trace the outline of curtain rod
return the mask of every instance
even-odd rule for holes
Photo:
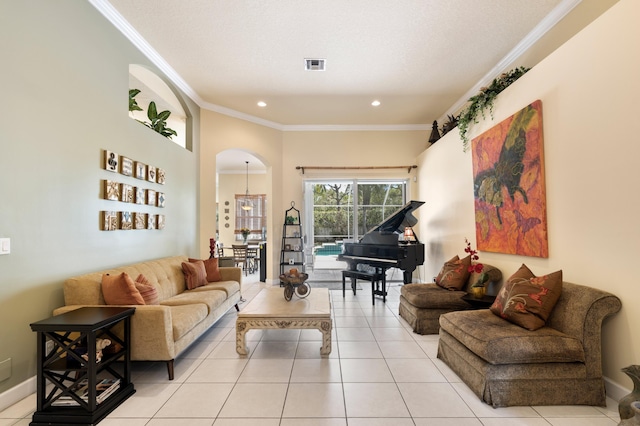
[[[346,166],[296,166],[296,170],[301,170],[303,175],[305,170],[305,169],[312,170],[336,170],[359,169],[407,169],[407,173],[410,173],[411,169],[417,168],[417,165],[411,165],[409,166],[350,166],[352,167]]]

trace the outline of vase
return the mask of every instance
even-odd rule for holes
[[[637,411],[632,404],[640,400],[640,365],[631,365],[620,370],[629,376],[633,383],[634,387],[631,393],[620,399],[619,404],[619,412],[621,421],[620,425],[640,425],[640,419],[636,415]]]
[[[474,298],[478,299],[482,299],[484,296],[486,292],[486,288],[484,287],[471,287],[470,290],[471,293]]]

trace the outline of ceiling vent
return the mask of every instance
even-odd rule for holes
[[[305,70],[310,71],[323,71],[325,70],[326,60],[324,59],[305,59]]]

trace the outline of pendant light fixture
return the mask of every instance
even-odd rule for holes
[[[249,162],[247,161],[246,161],[246,189],[245,198],[242,203],[241,206],[242,210],[248,211],[252,209],[253,207],[249,197],[248,180],[248,166]]]

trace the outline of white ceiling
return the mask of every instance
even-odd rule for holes
[[[432,121],[458,112],[466,100],[501,72],[519,66],[531,67],[618,0],[267,0],[89,0],[146,54],[188,95],[202,107],[284,130],[331,128],[430,129]],[[304,71],[304,58],[326,58],[326,71]],[[370,106],[373,99],[381,100],[379,108]],[[259,100],[267,102],[267,107],[261,108],[256,105]],[[551,33],[553,41],[545,41]],[[535,55],[528,54],[537,47]]]

